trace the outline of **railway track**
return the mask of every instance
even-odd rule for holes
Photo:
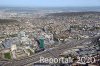
[[[52,58],[58,58],[60,54],[66,50],[67,49],[69,49],[76,46],[80,46],[85,45],[83,43],[87,41],[90,41],[91,39],[91,41],[97,38],[95,36],[94,38],[90,38],[78,41],[74,42],[76,41],[73,41],[69,43],[65,44],[61,44],[52,49],[49,49],[36,54],[30,57],[24,58],[26,59],[17,60],[13,60],[9,62],[4,64],[3,66],[27,66],[29,64],[35,64],[33,63],[40,60],[40,56],[42,56],[46,58],[49,58],[47,57]]]

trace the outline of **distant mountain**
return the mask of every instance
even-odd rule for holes
[[[54,17],[57,16],[55,17],[60,16],[74,16],[83,15],[87,15],[91,14],[100,15],[100,12],[92,11],[88,11],[84,12],[69,12],[71,13],[67,12],[55,13],[51,13],[45,16],[47,17],[48,16],[52,16]]]
[[[8,12],[31,12],[44,11],[54,11],[58,12],[56,11],[60,12],[58,11],[63,12],[76,12],[89,11],[100,11],[100,6],[96,7],[32,7],[34,8],[30,7],[0,7],[0,11],[1,10]]]

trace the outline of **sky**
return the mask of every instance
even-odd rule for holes
[[[88,6],[100,6],[100,0],[0,0],[0,6],[12,6],[15,7],[13,6],[17,7],[16,6],[20,7],[18,6],[23,7],[72,7],[75,6],[73,7],[77,6],[79,7],[83,6],[81,7]]]

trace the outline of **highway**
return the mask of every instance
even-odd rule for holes
[[[66,50],[67,49],[69,49],[73,47],[80,46],[84,45],[84,42],[93,41],[95,39],[97,39],[97,37],[93,37],[95,38],[90,38],[82,40],[77,41],[73,41],[65,44],[61,44],[51,49],[46,50],[33,55],[34,56],[23,58],[25,59],[17,60],[12,60],[4,64],[3,66],[26,66],[30,64],[34,64],[34,62],[36,62],[40,60],[40,56],[42,56],[46,58],[58,58],[60,54]]]

